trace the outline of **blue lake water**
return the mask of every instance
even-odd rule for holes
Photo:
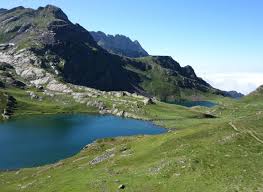
[[[71,156],[77,153],[86,145],[93,142],[97,139],[110,137],[125,136],[144,134],[160,134],[166,132],[166,129],[157,126],[149,122],[137,120],[120,118],[121,117],[109,116],[87,115],[73,114],[75,115],[61,115],[39,116],[5,122],[0,124],[0,170],[12,169],[38,166],[54,162]]]
[[[180,100],[178,101],[172,102],[168,102],[170,103],[178,105],[181,105],[187,107],[202,106],[207,107],[211,108],[209,107],[213,107],[217,105],[216,103],[209,101],[192,101],[184,100]]]

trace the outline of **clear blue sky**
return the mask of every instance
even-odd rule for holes
[[[19,5],[36,8],[48,4],[53,4],[63,9],[64,11],[74,23],[79,23],[87,29],[96,31],[100,30],[110,34],[123,34],[128,36],[133,40],[137,39],[150,54],[157,55],[170,55],[183,65],[192,65],[198,74],[205,77],[212,74],[234,74],[250,73],[252,78],[254,73],[263,74],[263,0],[129,0],[32,0],[0,0],[0,7],[7,8],[11,8]],[[209,77],[211,82],[214,80]],[[244,93],[248,90],[242,90]]]

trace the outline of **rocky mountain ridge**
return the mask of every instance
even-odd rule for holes
[[[109,53],[98,45],[89,32],[78,24],[71,23],[66,15],[61,9],[51,5],[34,10],[22,7],[6,10],[0,16],[0,57],[0,61],[13,66],[16,73],[23,83],[28,86],[43,87],[48,90],[69,93],[73,90],[68,87],[68,84],[79,86],[84,86],[104,91],[124,91],[133,93],[135,92],[150,97],[156,97],[162,100],[191,96],[197,97],[206,94],[218,94],[223,95],[226,93],[212,87],[202,79],[197,76],[191,66],[182,67],[170,57],[166,56],[150,56],[135,58],[122,57]]]
[[[123,56],[135,58],[138,57],[143,57],[148,56],[148,53],[145,51],[137,40],[133,41],[130,38],[123,35],[118,35],[120,34],[114,35],[107,35],[101,31],[95,32],[90,32],[90,33],[99,46],[100,46],[109,52],[115,54]]]
[[[245,95],[241,93],[236,91],[227,91],[227,93],[230,97],[238,99],[244,96]]]

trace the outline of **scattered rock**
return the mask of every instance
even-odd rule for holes
[[[215,118],[217,117],[211,114],[206,113],[202,115],[204,116],[202,117],[207,118]]]
[[[4,71],[8,69],[13,69],[15,68],[11,65],[5,62],[0,62],[0,70],[3,70]]]
[[[48,96],[53,97],[55,96],[55,94],[46,90],[44,90],[44,94]]]
[[[41,85],[36,85],[36,88],[42,91],[43,89],[44,91],[44,87]]]
[[[28,80],[33,80],[43,78],[45,75],[45,71],[42,69],[34,67],[28,67],[21,72],[21,77]]]
[[[26,91],[28,92],[31,99],[38,99],[39,98],[35,93],[31,91]]]
[[[153,100],[150,98],[145,98],[143,101],[144,105],[154,104]]]
[[[102,110],[106,109],[106,107],[102,101],[88,101],[86,105],[89,106],[98,108],[100,111],[104,111]]]
[[[114,150],[115,152],[115,148],[114,148],[107,150],[105,153],[100,156],[99,156],[95,158],[89,162],[91,165],[95,165],[112,157],[115,155]]]
[[[121,97],[124,96],[124,93],[122,92],[118,92],[114,95],[117,97]]]
[[[118,112],[117,111],[116,116],[120,116],[120,117],[124,116],[124,112],[125,113],[123,110]]]
[[[5,115],[3,112],[2,116],[4,120],[7,120],[11,117],[9,115]]]
[[[262,111],[258,111],[257,113],[256,111],[256,115],[259,115],[263,114],[263,112]]]
[[[178,173],[173,174],[177,177],[178,177],[182,174]]]
[[[120,184],[122,185],[119,185],[118,189],[125,189],[125,185],[124,184]]]
[[[26,86],[26,84],[20,81],[16,80],[15,80],[11,82],[12,85],[19,88],[24,89]]]
[[[48,89],[52,91],[60,92],[65,93],[72,93],[72,90],[65,84],[61,83],[56,80],[52,80],[47,86],[47,90]]]
[[[9,48],[14,46],[14,44],[12,43],[8,43],[4,44],[0,44],[0,50],[5,50]]]
[[[37,87],[43,86],[44,85],[48,83],[51,79],[51,77],[47,75],[45,77],[30,81],[30,83],[31,83]]]

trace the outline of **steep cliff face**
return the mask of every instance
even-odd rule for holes
[[[137,92],[154,96],[164,99],[168,98],[183,97],[186,95],[196,95],[196,93],[210,93],[223,94],[223,92],[213,88],[207,83],[197,76],[191,66],[182,67],[170,57],[164,56],[151,56],[136,58],[123,57],[110,53],[98,45],[89,32],[78,24],[71,23],[65,13],[60,9],[51,5],[38,8],[37,10],[20,7],[8,10],[4,10],[0,16],[0,62],[4,62],[14,67],[17,74],[25,80],[25,83],[50,87],[54,86],[54,82],[64,82],[91,87],[99,90],[114,91],[123,90],[121,91]],[[126,43],[122,46],[126,48]],[[136,41],[132,44],[138,44]],[[145,53],[142,55],[149,55]]]
[[[133,41],[130,38],[123,35],[114,35],[116,36],[111,35],[107,35],[104,33],[100,31],[96,32],[90,32],[94,39],[98,44],[100,46],[109,52],[115,54],[128,57],[132,57],[132,58],[148,56],[148,53],[142,48],[140,44],[137,40]]]

